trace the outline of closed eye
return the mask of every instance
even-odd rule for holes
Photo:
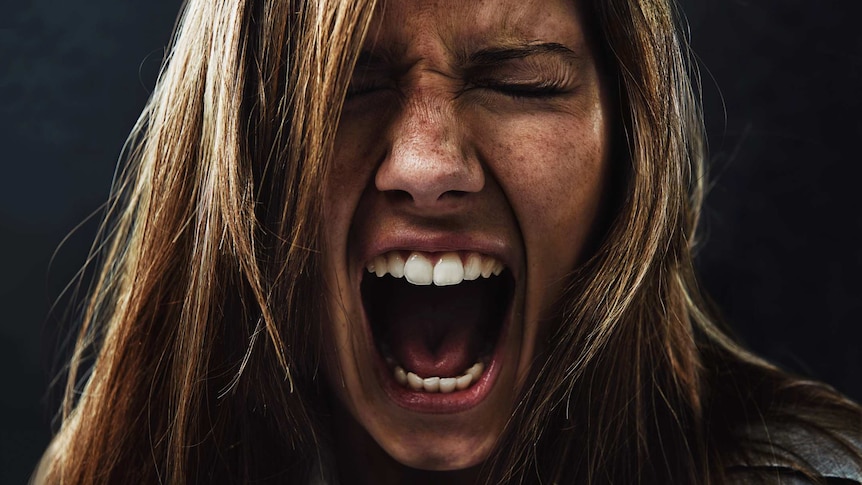
[[[524,98],[543,99],[557,97],[568,93],[568,89],[560,83],[551,81],[551,82],[526,83],[520,82],[505,82],[497,80],[483,80],[473,84],[472,89],[486,89],[513,98]]]
[[[396,88],[396,83],[391,74],[386,68],[363,66],[355,69],[347,89],[347,100],[371,95]]]
[[[351,82],[347,90],[347,97],[348,99],[360,97],[373,94],[382,91],[392,89],[391,83],[377,82]]]

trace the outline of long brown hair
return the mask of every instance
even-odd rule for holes
[[[555,483],[723,483],[734,470],[774,462],[816,480],[816,471],[803,457],[781,460],[776,456],[795,453],[781,443],[750,438],[767,428],[785,429],[799,427],[820,433],[847,449],[848,457],[862,459],[842,432],[859,435],[862,418],[859,407],[820,383],[793,378],[741,348],[720,329],[699,289],[692,261],[705,183],[705,139],[692,62],[673,3],[664,1],[599,1],[581,2],[595,23],[594,34],[618,94],[617,166],[622,175],[619,206],[606,236],[593,258],[576,272],[565,296],[552,347],[511,421],[493,460],[495,477],[507,483],[535,481],[536,475]]]
[[[68,483],[307,482],[326,462],[331,439],[322,419],[326,392],[317,368],[323,344],[320,329],[323,288],[320,269],[321,194],[346,87],[376,6],[375,0],[241,0],[229,1],[187,0],[163,72],[130,141],[125,170],[117,182],[100,241],[101,270],[94,284],[69,369],[62,426],[40,465],[37,481]],[[535,375],[484,470],[490,482],[681,483],[722,482],[725,468],[746,461],[743,429],[753,424],[800,420],[827,433],[858,424],[858,409],[824,386],[794,380],[739,348],[716,327],[698,293],[691,257],[703,188],[703,131],[685,47],[672,6],[665,0],[583,0],[618,106],[616,137],[617,198],[611,222],[593,257],[575,273],[561,303],[554,345],[535,367]]]

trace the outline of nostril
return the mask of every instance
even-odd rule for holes
[[[412,202],[413,198],[409,192],[402,190],[387,190],[383,192],[388,200],[393,203],[400,204]]]
[[[416,201],[412,195],[408,191],[400,190],[387,190],[383,193],[390,203],[397,204],[415,203]],[[468,191],[452,190],[440,194],[437,200],[438,202],[457,201],[466,198],[471,192]]]
[[[467,196],[472,192],[468,191],[456,190],[451,190],[441,194],[439,198],[440,200],[447,199],[454,199],[456,200],[461,199]]]

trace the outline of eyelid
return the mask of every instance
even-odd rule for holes
[[[493,83],[473,85],[473,89],[479,89],[486,92],[482,97],[493,96],[502,96],[511,99],[517,100],[521,99],[526,100],[551,100],[568,94],[569,90],[564,86],[557,83],[526,84],[524,83]]]
[[[468,83],[467,88],[486,88],[511,97],[538,98],[548,98],[569,93],[576,87],[575,77],[571,71],[566,69],[549,69],[541,68],[537,71],[529,70],[522,76],[515,75],[508,73],[496,76],[492,74],[485,74]]]
[[[494,80],[501,83],[514,84],[557,84],[562,85],[571,84],[576,77],[576,70],[570,65],[554,61],[548,62],[543,62],[537,59],[520,59],[512,62],[508,62],[498,65],[465,73],[467,79],[486,80]]]
[[[495,91],[514,97],[535,98],[550,97],[567,93],[574,88],[576,76],[570,67],[557,62],[539,62],[535,59],[518,59],[491,67],[461,72],[462,86],[454,91],[463,93],[477,88]],[[361,67],[354,71],[347,93],[348,98],[364,96],[388,89],[398,89],[399,82],[394,78],[391,70],[374,67]]]
[[[348,85],[347,92],[348,97],[366,94],[382,89],[386,89],[394,87],[394,83],[389,74],[381,69],[371,68],[357,68],[354,72]]]
[[[478,86],[494,87],[498,86],[503,87],[543,88],[563,88],[567,86],[566,80],[555,78],[523,79],[518,78],[490,77],[486,77],[470,82],[470,84]]]

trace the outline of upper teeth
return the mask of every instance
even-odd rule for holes
[[[450,252],[431,255],[419,252],[410,252],[406,259],[401,251],[392,251],[384,254],[377,256],[367,263],[366,269],[380,277],[389,274],[397,278],[405,277],[410,284],[445,286],[458,284],[465,280],[470,281],[481,277],[488,278],[492,275],[499,275],[504,269],[503,263],[492,257],[473,252],[464,253]]]

